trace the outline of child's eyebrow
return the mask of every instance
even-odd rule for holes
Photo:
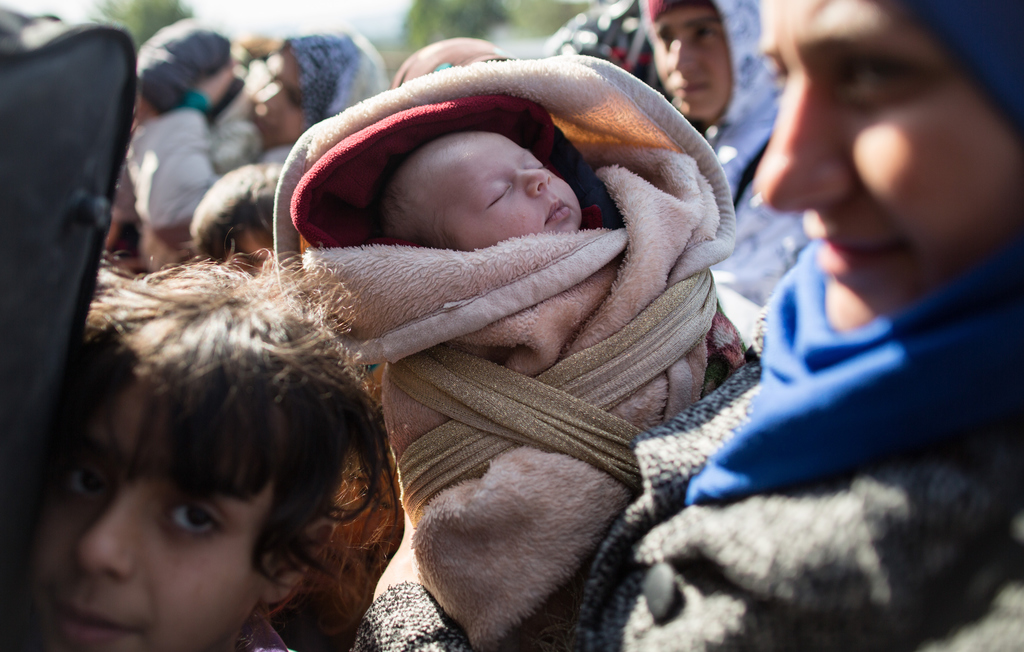
[[[126,462],[128,457],[124,450],[117,444],[112,432],[97,426],[89,427],[84,435],[77,442],[80,451],[121,464]]]
[[[717,16],[704,16],[689,20],[684,25],[685,28],[693,28],[704,27],[709,25],[722,26],[722,20]]]

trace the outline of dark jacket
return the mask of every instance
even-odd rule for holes
[[[712,395],[637,440],[635,447],[644,481],[644,492],[616,523],[600,549],[586,585],[576,643],[577,650],[1013,650],[1024,649],[1024,453],[1024,415],[916,454],[889,459],[844,476],[784,491],[758,495],[722,505],[683,507],[688,480],[741,422],[758,387],[761,366],[755,359]],[[376,600],[363,620],[355,650],[470,650],[466,639],[419,585],[408,584],[393,588]]]

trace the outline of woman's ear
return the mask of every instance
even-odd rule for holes
[[[289,597],[303,578],[308,570],[306,566],[296,566],[293,562],[278,555],[274,555],[266,560],[264,567],[267,571],[268,581],[260,600],[267,605],[273,605],[282,601]],[[310,524],[306,529],[306,535],[313,544],[313,550],[318,551],[328,542],[336,524],[331,518],[323,517]]]

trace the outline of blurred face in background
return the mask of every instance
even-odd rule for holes
[[[731,98],[733,79],[728,43],[719,14],[714,8],[705,5],[676,7],[665,12],[654,23],[654,37],[652,41],[656,67],[663,86],[671,94],[673,103],[687,119],[705,128],[716,124],[724,114]]]
[[[290,48],[286,46],[268,58],[267,65],[272,78],[270,83],[254,95],[255,109],[255,123],[261,134],[264,150],[280,146],[291,146],[302,134],[306,128],[306,120],[302,105],[302,96],[298,63]]]
[[[755,181],[765,200],[780,211],[805,211],[805,229],[810,237],[824,240],[817,262],[828,277],[825,314],[835,330],[856,329],[880,315],[890,315],[960,276],[1024,233],[1024,144],[1015,129],[935,39],[897,5],[886,0],[764,0],[764,49],[778,68],[784,89],[774,133]]]

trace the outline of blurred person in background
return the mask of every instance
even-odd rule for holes
[[[192,241],[197,254],[219,262],[231,262],[247,269],[258,270],[273,253],[273,216],[274,196],[282,165],[265,163],[244,166],[230,172],[216,182],[206,194],[195,211],[191,225]]]
[[[254,120],[260,134],[264,153],[261,161],[283,163],[291,147],[308,127],[388,88],[383,61],[379,54],[365,38],[353,32],[340,32],[331,34],[315,34],[287,39],[282,47],[266,60],[271,79],[254,96]]]
[[[761,30],[758,0],[644,0],[644,16],[653,46],[655,64],[662,84],[674,105],[708,138],[727,174],[736,208],[736,243],[733,255],[713,269],[727,312],[747,338],[752,330],[752,318],[765,303],[781,276],[794,264],[797,254],[806,243],[798,213],[776,211],[763,202],[750,183],[769,139],[777,111],[778,91],[768,64],[757,48]],[[757,306],[733,300],[732,290]]]
[[[116,204],[118,221],[127,221],[137,216],[140,235],[139,249],[144,267],[153,270],[186,257],[189,237],[188,227],[195,207],[217,177],[211,158],[211,125],[243,88],[244,82],[235,75],[230,43],[226,37],[191,20],[183,20],[161,30],[140,47],[138,58],[139,94],[136,105],[135,128]]]
[[[257,162],[283,162],[293,142],[309,126],[387,88],[380,56],[362,36],[345,33],[312,35],[289,39],[264,64],[256,58],[247,77],[231,56],[231,43],[223,36],[188,19],[162,29],[140,48],[138,66],[140,92],[136,113],[136,127],[116,205],[118,222],[139,221],[141,265],[151,271],[191,256],[190,225],[197,205],[219,176],[242,165]],[[116,231],[107,242],[116,241]]]
[[[396,88],[406,82],[430,73],[456,67],[467,66],[477,62],[509,60],[516,58],[487,40],[475,38],[457,37],[439,41],[418,50],[408,57],[399,68],[392,80],[390,88]]]
[[[612,62],[664,94],[653,59],[652,47],[641,19],[641,7],[643,0],[592,0],[590,8],[571,19],[545,42],[545,53],[550,56],[576,54],[592,56]]]

